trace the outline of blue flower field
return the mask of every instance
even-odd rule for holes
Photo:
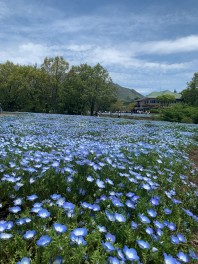
[[[85,264],[92,263],[99,264],[136,263],[151,264],[198,263],[198,257],[196,244],[194,240],[198,234],[198,190],[195,179],[198,175],[198,169],[189,157],[189,151],[193,148],[198,148],[198,125],[151,121],[147,120],[132,120],[119,118],[34,114],[19,114],[21,115],[0,117],[0,264],[11,263],[25,264],[30,263],[58,264],[63,263]]]

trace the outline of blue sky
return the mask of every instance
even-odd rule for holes
[[[186,83],[192,79],[194,72],[198,72],[198,18],[197,14],[198,6],[198,0],[90,0],[0,0],[0,64],[8,60],[20,64],[41,64],[45,57],[63,56],[70,66],[85,63],[92,65],[99,63],[108,71],[114,82],[125,87],[132,88],[142,94],[146,95],[153,91],[171,90],[179,92],[186,88]]]

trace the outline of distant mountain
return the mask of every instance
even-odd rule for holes
[[[139,93],[133,89],[126,88],[121,86],[117,84],[113,84],[116,86],[117,90],[117,97],[119,101],[122,101],[127,103],[128,102],[134,101],[134,100],[143,98],[144,96]]]

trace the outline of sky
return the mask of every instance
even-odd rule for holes
[[[192,0],[68,0],[0,0],[0,63],[4,63],[8,60],[21,65],[39,65],[43,62],[45,57],[63,56],[70,66],[86,63],[93,66],[99,63],[107,70],[114,83],[135,90],[143,95],[156,91],[170,90],[180,92],[185,89],[192,78],[194,73],[198,71],[198,0]]]

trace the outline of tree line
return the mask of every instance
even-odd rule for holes
[[[53,57],[46,57],[40,66],[20,65],[8,61],[0,65],[0,104],[4,111],[44,112],[76,114],[85,114],[89,112],[92,116],[95,111],[114,110],[114,111],[124,109],[130,112],[136,103],[130,102],[125,106],[122,102],[117,100],[116,87],[113,83],[108,71],[102,67],[99,63],[94,66],[90,66],[87,64],[82,64],[78,66],[69,67],[69,63],[61,56]],[[196,72],[192,79],[187,85],[186,89],[181,92],[182,96],[182,104],[175,106],[170,103],[174,101],[172,97],[158,98],[167,106],[163,111],[162,119],[171,121],[192,120],[192,122],[198,122],[198,72]],[[182,113],[177,117],[180,109]]]
[[[53,58],[46,57],[40,67],[36,65],[32,66],[28,65],[17,65],[9,61],[3,64],[0,64],[0,103],[4,111],[17,111],[34,112],[80,114],[84,114],[89,111],[92,116],[96,110],[97,111],[108,110],[112,103],[116,102],[116,88],[111,79],[107,70],[102,67],[99,63],[94,66],[90,66],[86,64],[82,64],[79,66],[73,66],[69,69],[69,63],[62,57],[57,56]]]

